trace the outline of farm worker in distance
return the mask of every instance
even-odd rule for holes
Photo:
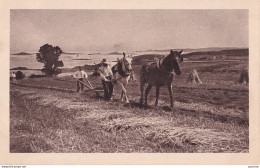
[[[81,90],[82,93],[83,91],[84,86],[83,83],[80,83],[83,82],[83,78],[87,79],[88,77],[87,73],[83,70],[82,69],[80,66],[79,67],[75,74],[75,78],[79,79],[77,81],[77,92],[79,92]],[[80,80],[81,82],[79,82]]]
[[[110,64],[107,59],[104,59],[101,61],[102,65],[98,70],[99,73],[101,78],[104,91],[104,99],[107,100],[112,100],[113,89],[113,85],[112,81],[114,80],[112,71],[110,65]]]
[[[12,72],[11,77],[11,81],[14,81],[16,79],[16,75],[15,72]]]

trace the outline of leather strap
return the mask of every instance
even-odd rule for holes
[[[169,75],[174,75],[174,72],[168,72],[164,67],[161,62],[161,60],[159,60],[157,64],[157,67],[159,71],[166,75],[171,76]]]

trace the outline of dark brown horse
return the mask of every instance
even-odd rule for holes
[[[145,91],[145,105],[147,105],[147,97],[149,92],[153,85],[157,86],[156,87],[156,97],[155,106],[159,105],[158,104],[159,92],[160,87],[166,85],[169,91],[171,107],[175,106],[174,105],[173,102],[172,89],[172,85],[174,74],[179,75],[181,74],[180,66],[180,62],[184,61],[183,60],[181,56],[182,50],[180,52],[174,51],[171,50],[169,55],[165,57],[161,60],[157,60],[156,62],[151,63],[142,65],[140,71],[140,86],[141,94],[140,103],[143,104],[143,91],[145,83],[149,83]]]

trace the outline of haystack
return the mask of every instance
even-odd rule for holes
[[[198,73],[196,69],[193,69],[189,76],[187,80],[187,82],[193,82],[191,83],[195,84],[197,83],[202,84],[202,82],[199,77]]]
[[[239,84],[241,84],[249,83],[248,69],[247,71],[247,69],[243,69],[240,75],[239,82],[238,80]]]

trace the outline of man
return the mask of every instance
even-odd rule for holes
[[[102,63],[102,65],[98,70],[99,73],[101,78],[104,91],[104,99],[107,100],[112,100],[113,88],[112,80],[114,80],[113,78],[113,74],[111,69],[110,64],[107,59],[103,59],[101,63]]]
[[[16,80],[16,76],[15,72],[12,72],[11,79],[11,81],[15,81]]]
[[[82,70],[83,69],[79,66],[78,70],[75,74],[75,78],[78,79],[77,82],[77,92],[81,91],[82,93],[83,91],[84,86],[83,83],[80,82],[83,82],[83,78],[87,79],[88,76],[86,72]]]

